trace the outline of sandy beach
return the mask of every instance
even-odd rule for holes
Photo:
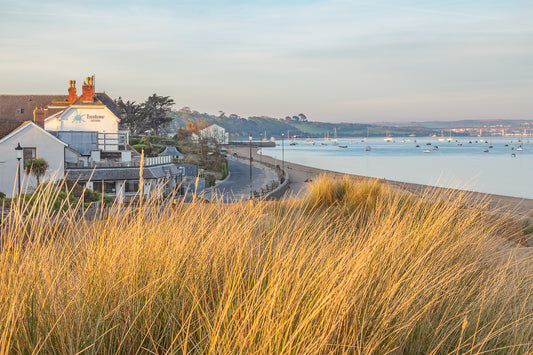
[[[305,193],[308,185],[315,179],[322,174],[326,174],[335,177],[341,177],[349,174],[314,168],[285,161],[284,165],[290,177],[290,187],[286,195],[287,198],[303,196]],[[512,211],[517,218],[533,217],[533,199],[529,199],[483,193],[473,192],[472,197],[486,202],[491,210],[499,210]],[[397,182],[394,181],[379,179],[396,187],[407,190],[414,193],[419,193],[430,187],[418,184]],[[281,165],[280,161],[263,154],[262,156],[257,153],[257,149],[253,149],[252,153],[254,161],[261,161],[275,165],[276,164]],[[229,146],[228,151],[231,155],[235,152],[239,155],[245,157],[249,157],[249,149],[244,147],[233,147]],[[355,178],[366,179],[367,177],[356,175],[349,175]]]

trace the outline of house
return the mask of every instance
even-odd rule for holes
[[[174,159],[182,160],[184,158],[184,154],[178,151],[176,147],[168,146],[167,146],[164,151],[158,154],[158,156],[166,156],[166,155],[170,156]]]
[[[125,201],[140,192],[146,196],[151,196],[155,193],[160,194],[173,190],[178,183],[179,173],[170,156],[166,156],[141,159],[140,155],[128,145],[129,132],[120,127],[119,111],[114,102],[105,94],[95,93],[94,76],[86,78],[82,86],[82,93],[78,96],[75,81],[69,80],[68,95],[45,95],[39,98],[35,95],[1,95],[1,106],[0,132],[6,132],[5,156],[0,153],[0,158],[5,166],[0,165],[1,173],[6,175],[5,184],[10,189],[4,193],[11,195],[15,178],[17,160],[12,157],[18,142],[23,146],[28,147],[24,152],[30,157],[45,158],[50,164],[50,171],[59,168],[58,178],[66,177],[84,184],[89,188],[104,192],[117,198],[118,202]],[[14,143],[11,133],[21,117],[29,118],[30,112],[34,122],[26,123],[34,132],[37,128],[40,133],[32,134],[38,138],[32,146],[30,138],[22,140],[21,132],[30,129],[23,127],[16,128],[15,136],[18,140]],[[44,140],[39,134],[55,143],[46,148]],[[17,114],[15,108],[20,106],[23,112]],[[57,148],[59,143],[62,147],[61,153]],[[52,150],[54,154],[49,154],[48,150]]]
[[[207,127],[203,129],[198,131],[197,133],[193,133],[191,137],[194,142],[198,143],[203,140],[208,142],[212,142],[218,144],[229,144],[229,135],[224,128],[215,124],[212,124]]]
[[[20,173],[20,190],[23,194],[26,190],[30,190],[38,184],[35,177],[25,173],[24,168],[25,161],[43,158],[48,163],[49,167],[42,181],[55,181],[64,178],[64,171],[65,151],[68,145],[49,133],[33,122],[28,121],[23,123],[11,131],[0,135],[0,191],[6,194],[7,197],[12,197],[17,194],[19,188],[18,183]],[[18,160],[15,148],[20,145],[22,149],[22,159]]]

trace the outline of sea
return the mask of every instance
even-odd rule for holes
[[[262,153],[281,161],[283,157],[286,161],[322,169],[396,181],[462,189],[472,191],[525,198],[533,198],[533,137],[462,137],[458,138],[428,137],[394,137],[387,141],[382,137],[362,139],[339,139],[336,146],[333,141],[320,139],[310,141],[306,140],[278,141],[275,148],[262,148]]]

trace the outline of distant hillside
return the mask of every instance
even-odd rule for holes
[[[210,124],[216,124],[226,129],[233,138],[246,138],[250,133],[254,137],[261,137],[266,133],[267,137],[273,136],[277,138],[281,137],[282,132],[290,132],[291,136],[318,138],[328,135],[332,138],[336,128],[338,137],[360,137],[373,136],[384,136],[387,134],[394,136],[407,136],[413,134],[417,136],[426,136],[437,133],[431,129],[418,126],[395,127],[393,126],[347,123],[301,122],[283,120],[267,117],[254,117],[244,118],[234,115],[221,117],[202,113],[195,112],[173,111],[171,114],[173,118],[170,128],[172,132],[176,132],[181,128],[186,128],[187,123],[197,124],[201,123]]]
[[[493,119],[491,120],[470,120],[448,121],[433,121],[411,122],[390,122],[382,123],[385,125],[399,127],[409,127],[414,125],[436,130],[441,129],[477,128],[492,127],[522,128],[533,126],[533,120],[501,120]]]

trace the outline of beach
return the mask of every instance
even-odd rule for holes
[[[289,188],[284,198],[293,198],[302,197],[305,193],[308,185],[320,175],[325,174],[335,177],[342,177],[348,175],[357,179],[370,179],[360,175],[348,174],[306,166],[285,161],[284,165],[290,179]],[[510,212],[518,218],[526,218],[533,217],[533,199],[531,199],[468,191],[474,200],[481,200],[487,203],[488,208],[495,211],[501,211]],[[398,182],[389,180],[378,179],[392,186],[418,194],[429,188],[434,189],[453,190],[451,189],[441,188],[418,184]],[[280,161],[264,154],[257,154],[258,149],[252,149],[253,161],[265,162],[274,165],[282,165]],[[250,150],[246,147],[239,147],[232,146],[228,147],[228,154],[236,153],[243,157],[248,157]]]

